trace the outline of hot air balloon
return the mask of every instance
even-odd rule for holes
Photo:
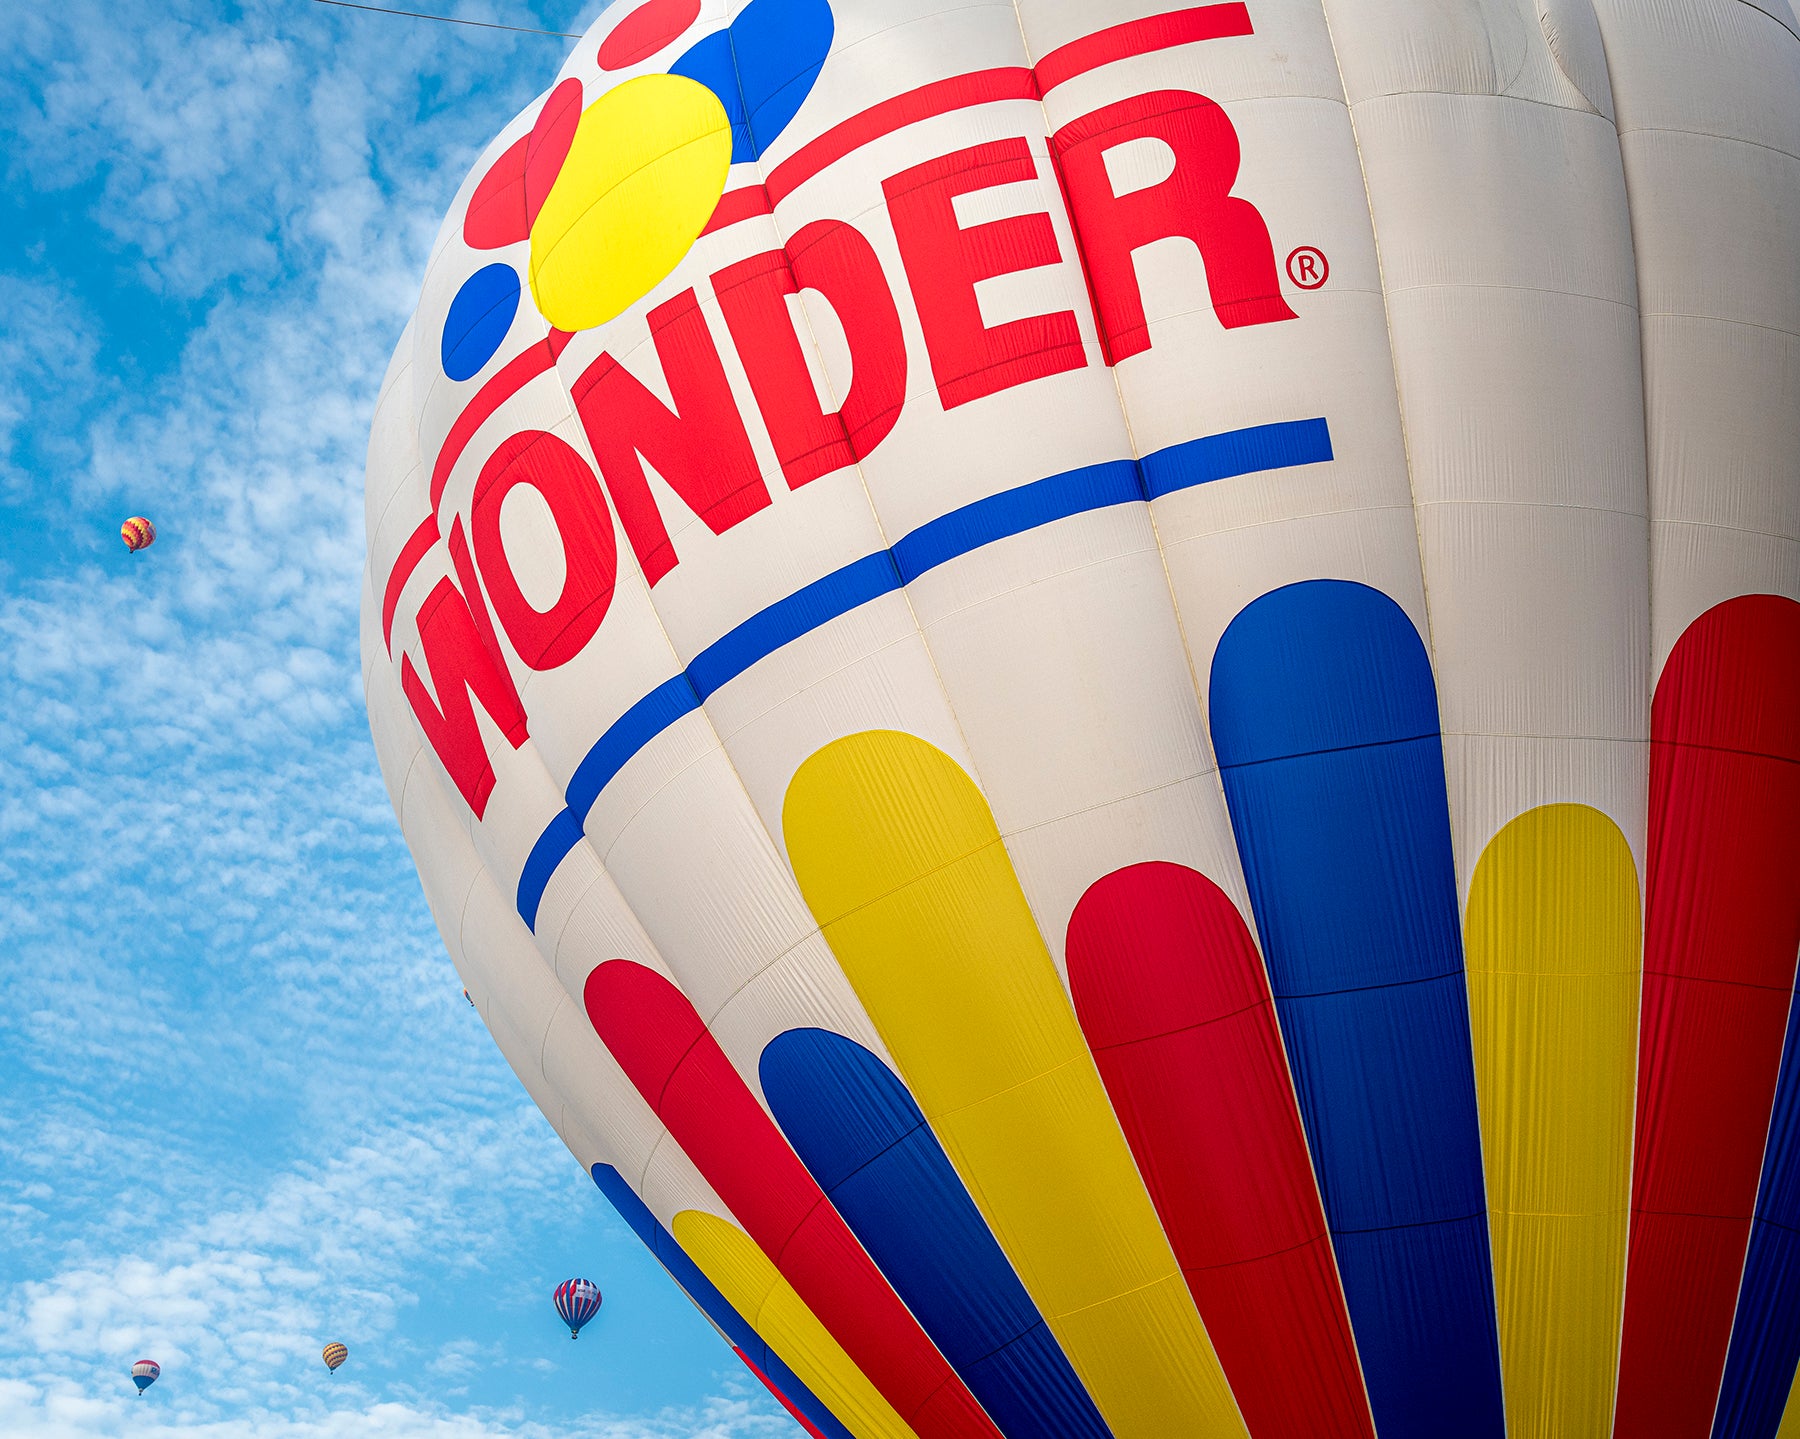
[[[449,951],[503,1053],[605,1195],[755,1372],[818,1434],[861,1439],[1768,1439],[1800,1428],[1800,1012],[1800,20],[1787,0],[1245,0],[1032,0],[974,9],[867,0],[631,0],[608,8],[543,93],[494,140],[455,198],[377,404],[369,447],[363,647],[370,723],[390,795]]]
[[[140,1398],[145,1390],[160,1377],[160,1366],[155,1360],[141,1359],[134,1364],[131,1370],[131,1377]]]
[[[121,525],[121,537],[129,552],[135,553],[146,548],[155,542],[156,534],[154,525],[147,517],[134,516],[125,520]]]
[[[332,1373],[346,1361],[349,1352],[346,1346],[340,1342],[334,1342],[327,1345],[322,1352],[322,1358],[328,1370]]]
[[[558,1284],[554,1292],[554,1302],[557,1313],[569,1328],[571,1340],[578,1338],[580,1329],[598,1313],[602,1303],[601,1292],[593,1282],[582,1278],[571,1278]]]

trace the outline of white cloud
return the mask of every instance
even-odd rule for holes
[[[19,521],[0,535],[0,954],[0,1325],[0,1436],[534,1436],[735,1439],[794,1431],[750,1383],[645,1418],[483,1405],[469,1398],[489,1370],[535,1375],[529,1354],[491,1357],[464,1338],[409,1335],[430,1272],[480,1271],[533,1216],[595,1198],[463,1004],[396,834],[357,700],[356,613],[362,549],[361,464],[371,402],[445,203],[482,143],[555,72],[560,43],[280,5],[62,3],[0,7],[0,94],[10,185],[68,222],[0,279],[0,500]],[[321,1334],[404,1355],[419,1387],[372,1363],[319,1385]],[[115,537],[118,518],[136,509],[157,520],[158,545],[129,559]],[[165,1364],[165,1380],[140,1403],[123,1375],[142,1350]],[[570,29],[598,6],[541,0],[539,22]],[[182,328],[123,349],[141,308]],[[426,1375],[466,1391],[431,1397]]]

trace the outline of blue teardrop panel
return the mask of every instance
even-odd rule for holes
[[[877,1056],[845,1037],[820,1029],[797,1029],[778,1036],[762,1051],[760,1074],[766,1099],[789,1142],[883,1273],[1007,1439],[1108,1439],[1108,1429],[901,1080]]]
[[[1465,979],[1435,687],[1424,647],[1407,615],[1388,597],[1362,584],[1320,579],[1288,586],[1257,598],[1231,622],[1216,651],[1210,675],[1210,726],[1378,1431],[1383,1439],[1500,1439],[1504,1426],[1494,1295]]]
[[[1713,1439],[1776,1439],[1800,1360],[1800,992],[1792,1000],[1755,1211],[1721,1391],[1712,1431]]]

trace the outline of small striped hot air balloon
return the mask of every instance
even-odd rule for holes
[[[592,1281],[582,1278],[571,1278],[560,1283],[555,1289],[554,1300],[557,1313],[569,1327],[572,1339],[578,1338],[580,1329],[596,1315],[602,1304],[601,1290]]]
[[[155,528],[151,520],[142,516],[132,516],[124,521],[121,526],[121,537],[129,552],[135,553],[147,548],[154,543],[156,536]]]
[[[160,1366],[155,1360],[141,1359],[134,1364],[131,1371],[131,1378],[137,1388],[139,1397],[160,1376]]]
[[[322,1354],[323,1360],[329,1371],[333,1372],[345,1362],[349,1352],[346,1346],[340,1342],[333,1342],[324,1347]]]

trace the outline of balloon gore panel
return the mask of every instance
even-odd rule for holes
[[[1454,1422],[1468,1436],[1500,1436],[1503,1424],[1481,1151],[1435,689],[1427,654],[1411,621],[1392,600],[1363,584],[1314,580],[1273,591],[1241,611],[1222,637],[1211,670],[1212,733],[1379,1433],[1429,1439]],[[1407,1298],[1422,1291],[1443,1296],[1428,1315]]]

